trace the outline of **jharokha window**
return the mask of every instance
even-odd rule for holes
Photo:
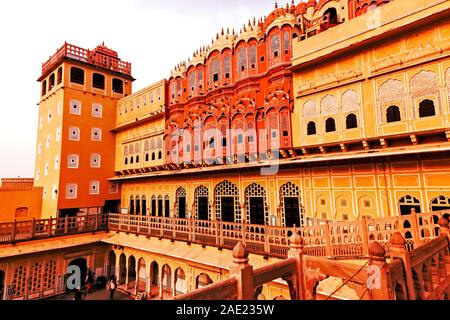
[[[279,56],[280,48],[280,35],[278,34],[274,35],[273,35],[271,39],[271,47],[270,49],[272,58],[273,57],[277,57]]]
[[[401,117],[400,110],[397,106],[391,106],[387,109],[386,114],[386,119],[387,123],[389,123],[401,121]]]
[[[253,45],[251,47],[250,45],[250,50],[249,54],[250,60],[250,67],[251,69],[255,69],[256,67],[256,60],[257,52],[256,47],[257,46]]]
[[[227,56],[224,57],[224,77],[225,79],[229,79],[230,78],[231,70],[231,57],[227,55]]]
[[[220,62],[219,58],[214,58],[216,59],[212,60],[210,68],[210,82],[213,83],[217,82],[219,80],[220,76]]]
[[[436,115],[434,103],[433,101],[426,99],[428,100],[423,100],[419,105],[419,116],[420,118],[434,116]]]
[[[196,84],[196,74],[195,72],[191,72],[189,76],[189,86],[191,94],[193,94],[195,92]]]
[[[73,83],[84,85],[84,80],[85,74],[83,69],[72,67],[70,70],[70,81]]]
[[[238,72],[241,72],[246,70],[247,68],[247,48],[244,47],[240,49],[238,55]]]

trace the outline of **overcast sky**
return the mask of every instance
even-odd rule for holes
[[[163,78],[168,78],[172,69],[177,63],[190,57],[194,51],[209,42],[223,26],[238,29],[251,18],[268,15],[274,7],[274,0],[96,0],[59,1],[55,0],[23,1],[0,1],[0,74],[0,177],[33,177],[38,118],[38,105],[40,86],[35,80],[40,76],[42,62],[46,61],[65,41],[86,48],[92,49],[103,41],[109,47],[117,51],[122,59],[132,63],[133,75],[137,80],[133,85],[134,92]],[[280,6],[291,0],[278,1]]]

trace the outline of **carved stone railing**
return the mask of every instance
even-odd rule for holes
[[[286,257],[289,249],[289,237],[296,232],[304,239],[304,249],[307,255],[327,257],[368,257],[370,244],[374,241],[378,241],[389,254],[390,248],[389,236],[398,231],[406,240],[407,250],[410,251],[436,237],[439,231],[438,220],[449,211],[418,214],[412,211],[411,215],[376,219],[363,219],[352,222],[348,221],[328,222],[300,228],[291,228],[262,225],[254,225],[242,223],[233,223],[218,221],[207,221],[191,219],[168,218],[148,216],[141,216],[109,214],[108,228],[112,231],[119,231],[207,245],[225,248],[233,248],[240,240],[250,252],[278,257]]]
[[[35,219],[27,221],[18,221],[6,223],[0,223],[0,244],[5,243],[3,244],[50,238],[74,234],[86,233],[95,231],[106,230],[108,225],[108,216],[103,214],[96,214],[94,215],[87,215],[74,217],[39,219]]]
[[[359,300],[400,300],[441,299],[448,300],[450,295],[450,242],[449,221],[443,217],[439,221],[439,235],[409,252],[407,250],[407,243],[399,231],[392,234],[389,245],[391,249],[391,261],[386,260],[387,255],[383,245],[376,241],[371,242],[369,249],[369,258],[361,263],[317,257],[307,256],[305,250],[303,238],[296,232],[290,239],[290,247],[287,259],[255,270],[249,263],[249,253],[242,242],[238,242],[233,251],[233,263],[230,269],[230,278],[195,291],[175,297],[176,300],[226,300],[230,299],[245,300],[255,300],[263,290],[263,286],[279,278],[286,280],[292,300],[315,300],[319,297],[317,290],[319,283],[328,278],[334,278],[341,279],[342,285],[330,293],[320,295],[320,299],[330,299],[345,286],[354,290]]]

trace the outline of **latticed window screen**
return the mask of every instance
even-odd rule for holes
[[[189,76],[189,89],[191,92],[192,94],[195,90],[196,84],[196,74],[195,72],[191,72]]]
[[[247,223],[250,223],[251,219],[251,214],[252,214],[250,206],[250,198],[255,197],[262,197],[263,199],[264,211],[264,220],[267,225],[269,224],[268,207],[267,202],[266,191],[263,186],[259,185],[260,184],[253,183],[247,187],[245,191],[246,205],[246,215]]]
[[[212,60],[210,68],[210,83],[214,83],[214,75],[216,74],[218,75],[217,79],[220,79],[221,74],[220,69],[220,59],[218,58],[214,58],[216,59]]]
[[[42,264],[37,262],[31,266],[30,278],[28,284],[28,292],[31,293],[39,292],[41,289],[41,285],[42,285],[41,281],[42,277]]]
[[[247,48],[244,47],[240,49],[238,55],[238,73],[247,69]]]
[[[403,105],[405,97],[405,88],[403,82],[399,80],[394,79],[390,79],[385,82],[379,87],[378,95],[380,104],[379,109],[380,114],[380,118],[384,122],[386,122],[386,116],[384,111],[384,107],[386,104],[395,105]]]
[[[256,60],[257,54],[256,45],[251,45],[250,48],[249,56],[250,58],[250,66],[253,67],[251,68],[256,67]]]
[[[284,198],[287,197],[295,197],[299,199],[300,212],[300,216],[302,214],[301,203],[300,189],[297,185],[290,182],[287,182],[287,183],[280,187],[280,194],[282,206],[282,225],[285,226],[286,224],[286,219],[284,202]]]
[[[440,96],[439,91],[439,85],[438,74],[434,72],[430,71],[421,71],[412,78],[410,83],[411,97],[412,106],[416,106],[413,109],[413,117],[415,118],[419,116],[417,111],[420,100],[421,101],[427,97],[433,97],[436,99],[439,110],[437,113],[442,115],[442,105]]]
[[[289,52],[290,50],[290,35],[288,31],[284,31],[283,36],[283,46],[285,51]]]
[[[195,218],[198,219],[199,219],[199,202],[198,198],[203,197],[207,198],[209,203],[209,191],[204,185],[197,187],[195,190],[194,197],[195,195],[195,210],[196,210],[195,214],[196,214]],[[211,209],[208,203],[208,216],[209,220],[213,220],[211,218]]]
[[[448,198],[444,196],[440,196],[436,198],[432,201],[433,206],[434,205],[449,206],[450,206],[450,198]]]
[[[216,220],[222,220],[221,207],[221,197],[234,197],[235,217],[235,222],[240,223],[241,221],[241,213],[239,199],[239,191],[236,185],[227,180],[225,180],[216,186],[215,191]]]
[[[227,56],[224,57],[224,75],[226,78],[226,74],[231,74],[231,57],[227,55]]]
[[[49,260],[45,265],[44,276],[43,285],[43,289],[46,290],[52,289],[55,287],[56,275],[57,270],[56,269],[56,261],[54,260]]]
[[[203,86],[203,70],[199,70],[197,72],[197,76],[199,85],[200,86],[198,87]]]
[[[14,272],[12,284],[13,288],[14,291],[13,296],[19,297],[24,295],[26,290],[26,286],[27,268],[22,265],[21,265],[16,268]]]
[[[280,35],[276,34],[278,35],[273,35],[271,39],[271,46],[270,48],[271,52],[271,56],[274,57],[278,56],[280,52]]]
[[[179,187],[176,191],[176,199],[177,203],[178,217],[180,217],[180,214],[179,199],[184,197],[186,200],[186,192],[185,188],[181,187]],[[185,208],[185,211],[187,211],[187,208]]]

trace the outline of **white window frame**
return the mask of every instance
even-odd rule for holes
[[[79,155],[77,154],[69,154],[68,157],[67,168],[70,169],[78,169],[79,167]],[[71,158],[74,158],[76,161],[74,166],[71,166]]]
[[[96,141],[98,142],[102,141],[102,129],[100,128],[92,128],[91,131],[91,139],[92,141]],[[98,132],[98,138],[95,138],[94,134],[96,133],[94,132]]]
[[[92,117],[98,118],[102,118],[102,111],[103,107],[102,105],[98,103],[94,103],[93,105],[92,103],[91,113]],[[93,110],[97,107],[99,108],[99,111],[97,115],[96,112]]]
[[[80,128],[76,127],[70,127],[69,130],[69,141],[80,141],[81,136],[81,132]],[[74,131],[74,130],[78,131],[78,137],[76,138],[72,138],[72,131]]]
[[[96,180],[92,181],[91,181],[89,185],[89,194],[92,195],[99,195],[100,193],[100,181]],[[96,186],[96,191],[93,191],[93,186]]]
[[[66,186],[66,191],[65,198],[68,199],[77,199],[77,189],[78,185],[75,183],[67,183]],[[73,196],[69,196],[69,190],[70,188],[74,189],[74,194]]]
[[[97,153],[93,153],[95,154],[91,154],[90,161],[90,167],[93,168],[101,168],[101,155]],[[96,156],[98,157],[97,166],[96,164],[95,166],[93,161]]]
[[[76,100],[71,100],[70,103],[69,110],[70,114],[77,115],[81,115],[81,113],[82,105],[80,101]],[[78,106],[78,110],[76,110],[71,106],[76,105]]]

